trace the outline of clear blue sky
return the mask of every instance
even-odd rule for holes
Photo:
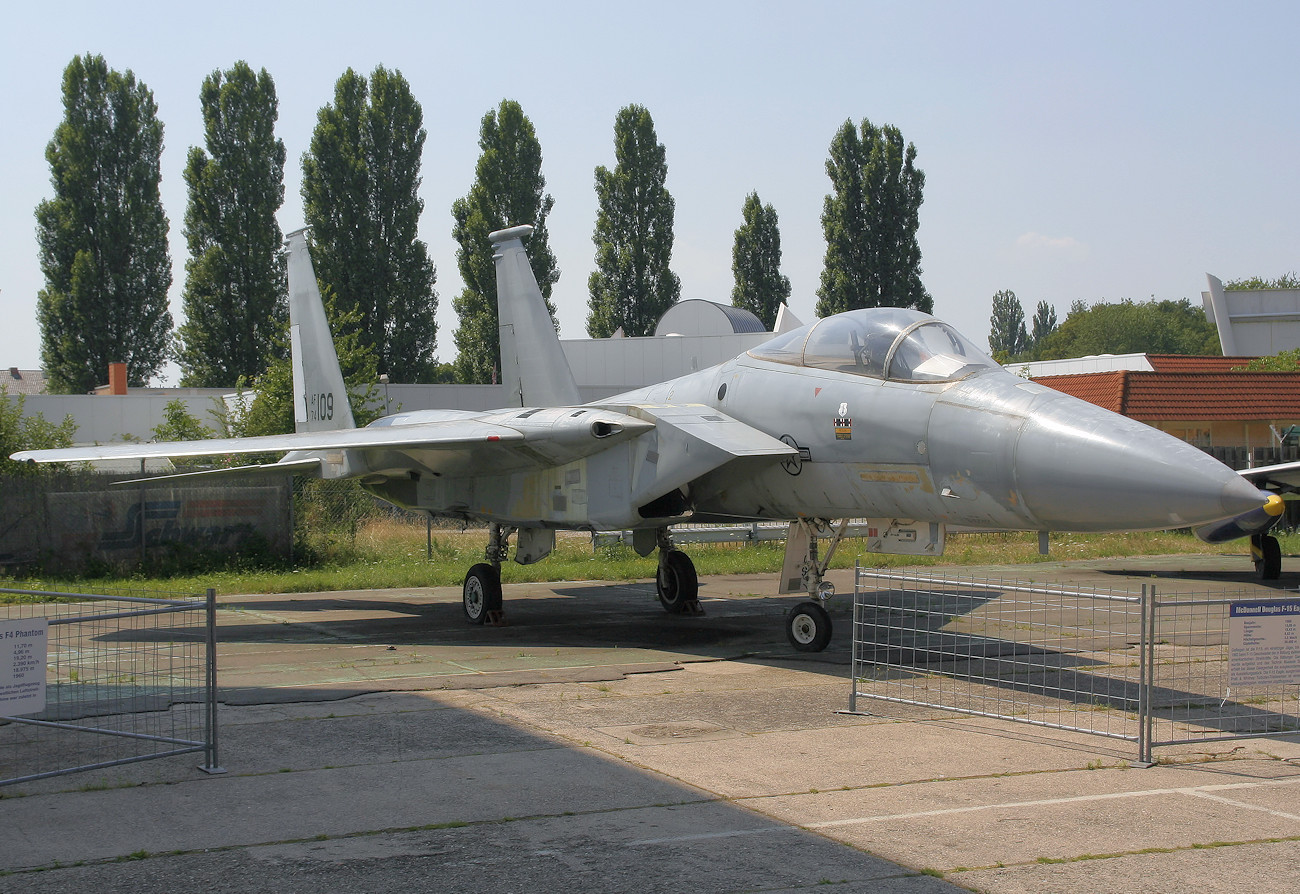
[[[555,198],[551,242],[563,274],[555,292],[563,337],[583,337],[595,213],[593,168],[613,164],[612,127],[617,109],[634,101],[649,107],[667,152],[668,186],[676,201],[675,269],[685,297],[730,301],[731,249],[744,197],[753,189],[778,210],[793,311],[811,321],[824,249],[819,217],[828,184],[823,165],[833,133],[846,119],[896,125],[915,146],[926,180],[919,235],[925,280],[938,314],[985,344],[992,294],[1011,288],[1031,315],[1037,300],[1049,300],[1063,319],[1072,301],[1199,298],[1207,271],[1224,278],[1274,276],[1300,268],[1300,72],[1295,63],[1300,7],[1292,3],[720,2],[489,4],[465,3],[96,3],[24,4],[8,11],[0,43],[0,308],[0,366],[40,366],[35,297],[41,286],[33,211],[51,193],[44,149],[61,117],[62,69],[76,54],[97,52],[153,89],[165,130],[162,199],[171,224],[174,316],[184,276],[184,155],[202,140],[198,93],[203,77],[240,59],[271,72],[281,101],[278,133],[288,149],[283,229],[302,225],[299,159],[338,76],[349,66],[365,74],[379,64],[402,71],[423,107],[426,129],[421,233],[438,268],[440,360],[454,357],[452,298],[460,291],[449,208],[472,182],[480,118],[504,98],[519,100],[541,140],[547,189]]]

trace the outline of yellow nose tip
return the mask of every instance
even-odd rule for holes
[[[1274,517],[1281,515],[1284,510],[1284,501],[1278,494],[1271,494],[1268,498],[1263,508],[1268,515]]]

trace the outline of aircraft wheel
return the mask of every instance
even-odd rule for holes
[[[832,624],[829,614],[821,604],[811,601],[806,601],[797,604],[788,612],[786,618],[787,624],[786,631],[788,640],[797,651],[808,652],[818,652],[824,650],[830,641],[832,633]]]
[[[1279,542],[1276,537],[1269,535],[1261,535],[1258,542],[1259,554],[1255,561],[1255,566],[1259,577],[1263,580],[1278,580],[1281,573],[1281,554]]]
[[[466,617],[470,624],[483,625],[488,616],[489,612],[500,611],[502,607],[502,591],[499,572],[493,565],[486,563],[478,563],[471,567],[466,576],[463,587],[463,606]]]
[[[664,609],[670,613],[676,614],[688,612],[698,603],[698,579],[695,567],[687,554],[678,550],[669,550],[660,563],[656,578],[657,595]]]

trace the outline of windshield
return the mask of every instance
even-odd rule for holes
[[[874,308],[839,314],[779,336],[749,352],[754,357],[779,362],[902,381],[945,381],[960,378],[980,368],[995,368],[996,363],[949,325],[918,311],[901,308]]]

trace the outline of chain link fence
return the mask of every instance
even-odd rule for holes
[[[143,479],[136,475],[71,472],[0,478],[0,570],[14,577],[81,575],[134,570],[185,573],[237,561],[254,564],[295,561],[306,563],[348,550],[368,523],[394,520],[430,531],[434,524],[425,513],[399,509],[366,493],[356,480],[323,480],[285,474],[223,477],[219,483]]]
[[[36,571],[47,574],[82,574],[145,567],[184,568],[211,557],[233,555],[251,557],[288,555],[292,547],[291,475],[245,476],[209,483],[140,480],[140,476],[71,472],[0,478],[0,568],[14,575]]]

